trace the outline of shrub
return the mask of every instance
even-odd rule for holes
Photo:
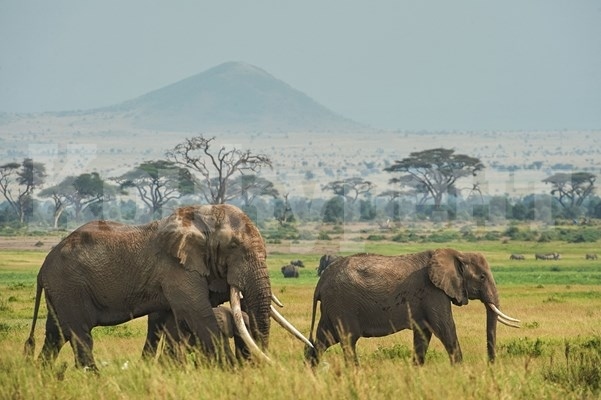
[[[318,235],[318,240],[331,240],[331,238],[328,233],[324,231],[320,231]]]
[[[522,338],[516,339],[504,344],[499,345],[500,350],[511,356],[519,356],[538,357],[544,354],[546,345],[539,337],[534,341],[526,337]]]
[[[366,240],[373,241],[379,241],[386,240],[386,238],[384,235],[372,234],[368,236],[367,236]]]
[[[392,360],[399,359],[406,360],[411,358],[413,353],[412,349],[402,344],[396,344],[391,347],[385,347],[379,346],[371,356],[372,357],[379,360]]]
[[[460,239],[460,233],[456,231],[444,231],[440,232],[436,232],[431,234],[427,239],[427,241],[429,241],[437,243],[441,243],[454,241]]]

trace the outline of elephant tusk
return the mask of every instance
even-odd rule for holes
[[[288,321],[271,305],[271,315],[273,319],[277,322],[285,329],[304,343],[312,348],[314,347],[313,344]]]
[[[488,306],[500,317],[501,317],[507,321],[518,322],[520,322],[520,320],[510,317],[501,312],[494,304],[490,303],[488,303]]]
[[[240,301],[240,291],[235,287],[231,285],[230,292],[230,302],[235,324],[241,337],[252,353],[260,359],[269,363],[273,362],[256,344],[245,325],[242,313]]]
[[[522,327],[518,324],[517,323],[505,320],[503,317],[497,316],[497,320],[505,325],[516,328],[520,328]]]
[[[277,305],[280,307],[284,307],[283,303],[281,303],[281,302],[272,292],[271,297],[272,301]]]

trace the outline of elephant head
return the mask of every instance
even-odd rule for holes
[[[169,254],[178,259],[183,268],[197,272],[209,282],[226,282],[220,290],[228,293],[228,288],[243,293],[242,309],[249,315],[251,334],[262,349],[267,349],[270,329],[271,290],[266,261],[266,249],[261,234],[248,217],[236,207],[224,204],[218,205],[197,206],[178,208],[175,213],[160,222],[158,229],[160,241]]]
[[[494,279],[488,263],[484,256],[479,253],[462,252],[448,248],[433,251],[428,271],[429,278],[435,286],[444,291],[454,304],[460,306],[467,304],[469,300],[479,299],[485,304],[487,313],[487,348],[489,360],[494,361],[495,357],[496,331],[497,320],[507,325],[516,327],[519,321],[504,314],[499,310],[500,306],[499,298]]]
[[[335,255],[331,254],[324,254],[320,259],[318,267],[316,268],[318,276],[322,276],[321,275],[330,264],[340,257],[340,256]]]

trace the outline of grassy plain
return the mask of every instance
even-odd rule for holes
[[[303,346],[274,324],[270,341],[270,354],[275,361],[274,365],[246,366],[233,369],[145,362],[140,359],[145,333],[145,317],[116,327],[99,327],[94,330],[96,359],[100,366],[99,377],[73,368],[73,353],[68,345],[62,350],[55,370],[44,370],[26,361],[22,356],[23,344],[29,332],[35,293],[35,277],[47,251],[0,250],[0,399],[56,399],[87,398],[106,399],[191,398],[230,399],[236,397],[252,399],[311,398],[354,399],[387,399],[397,397],[416,399],[462,398],[529,399],[533,398],[566,399],[598,398],[601,388],[601,260],[585,260],[584,253],[595,253],[598,245],[594,243],[581,244],[484,241],[478,243],[456,242],[443,244],[421,243],[362,242],[361,251],[385,254],[405,253],[440,247],[451,247],[467,251],[480,251],[488,258],[498,285],[503,312],[522,320],[522,329],[515,329],[499,324],[496,363],[490,364],[486,361],[484,305],[477,301],[453,310],[465,362],[458,366],[451,366],[440,342],[433,337],[425,367],[414,367],[411,363],[411,331],[404,331],[383,338],[361,339],[358,344],[360,367],[345,366],[339,346],[329,349],[319,367],[313,371],[303,363]],[[268,263],[274,292],[285,305],[281,312],[305,334],[309,334],[313,288],[318,279],[314,270],[327,244],[294,242],[270,246]],[[298,279],[284,279],[279,268],[297,258],[306,264]],[[533,253],[558,250],[563,256],[559,261],[534,261]],[[44,326],[43,319],[36,329],[37,352],[43,342]],[[509,253],[526,254],[525,261],[509,261]],[[47,314],[42,306],[42,319]]]

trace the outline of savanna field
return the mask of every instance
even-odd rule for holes
[[[496,362],[489,365],[486,354],[484,305],[477,300],[453,309],[464,360],[460,365],[450,365],[447,354],[438,339],[433,336],[424,367],[412,365],[412,332],[407,330],[382,338],[361,338],[357,345],[360,361],[359,367],[345,365],[339,345],[330,348],[315,371],[304,363],[303,345],[272,321],[269,354],[275,363],[225,368],[142,360],[140,356],[146,333],[146,319],[142,318],[114,327],[98,327],[93,330],[95,341],[94,353],[101,372],[97,375],[74,368],[73,352],[68,344],[64,346],[53,369],[43,369],[23,358],[23,345],[30,330],[35,294],[35,278],[52,241],[60,238],[27,238],[18,246],[19,238],[5,238],[0,244],[0,399],[183,399],[229,399],[233,398],[264,399],[298,398],[307,399],[441,399],[454,397],[465,399],[569,399],[598,398],[601,394],[601,259],[586,260],[585,253],[601,253],[598,242],[570,243],[555,240],[545,242],[505,240],[456,241],[440,243],[372,241],[355,238],[348,244],[330,240],[268,243],[268,261],[273,291],[285,305],[280,312],[305,335],[309,336],[313,290],[318,279],[315,269],[326,250],[351,254],[357,250],[390,255],[444,247],[484,253],[492,268],[504,312],[521,320],[521,330],[498,324]],[[299,258],[305,265],[298,278],[284,279],[280,267]],[[36,330],[36,355],[43,343],[46,311],[43,303]],[[534,260],[534,253],[559,252],[560,260]],[[522,253],[526,260],[509,260],[511,253]]]

